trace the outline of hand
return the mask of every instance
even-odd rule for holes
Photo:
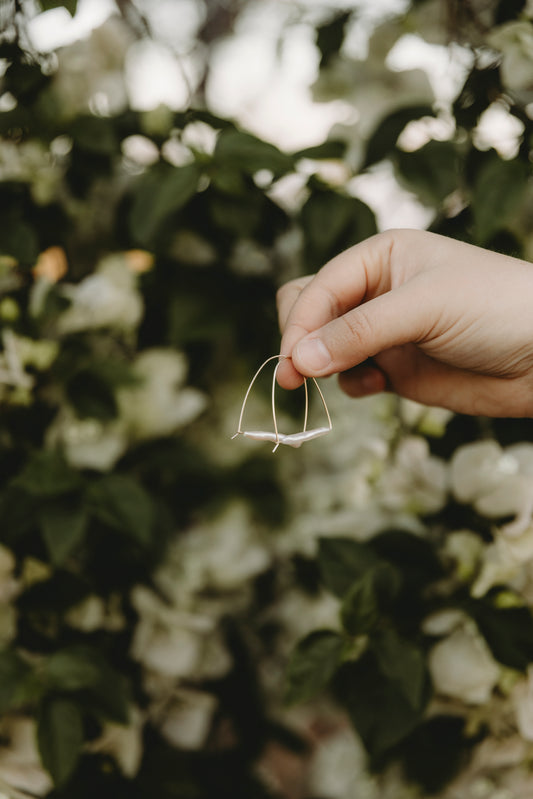
[[[406,398],[468,414],[494,416],[533,417],[533,264],[424,231],[398,230],[378,234],[336,256],[315,275],[291,281],[278,291],[279,320],[282,332],[281,353],[291,358],[281,362],[277,377],[281,386],[288,389],[300,386],[304,376],[320,377],[340,373],[341,388],[355,398],[389,389]]]

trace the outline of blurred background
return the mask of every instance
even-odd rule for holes
[[[533,126],[533,3],[520,0],[0,0],[0,798],[227,799],[525,799],[533,794],[533,580],[533,450],[531,421],[463,417],[385,395],[356,401],[344,397],[333,379],[321,382],[333,422],[332,433],[295,451],[233,436],[248,383],[262,362],[280,349],[274,293],[286,280],[315,271],[336,253],[379,231],[397,227],[424,228],[530,260],[533,256],[531,149]],[[265,370],[250,394],[244,426],[272,430],[271,371]],[[295,432],[303,426],[304,393],[276,391],[279,430]],[[323,407],[310,386],[310,426],[323,426]]]

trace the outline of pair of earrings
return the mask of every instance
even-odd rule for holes
[[[266,359],[256,372],[249,385],[244,398],[240,414],[237,431],[232,438],[242,435],[251,439],[263,441],[269,441],[275,444],[273,451],[274,453],[281,443],[298,449],[305,442],[327,434],[332,430],[332,421],[323,394],[315,378],[311,378],[320,396],[329,426],[307,429],[309,401],[307,379],[304,379],[305,403],[303,431],[291,434],[284,434],[279,432],[277,421],[275,402],[275,389],[277,372],[282,360],[287,356],[275,355]],[[245,409],[252,387],[260,373],[267,364],[276,358],[278,362],[274,370],[272,384],[271,396],[274,431],[243,430],[242,426]]]

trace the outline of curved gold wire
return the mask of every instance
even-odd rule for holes
[[[274,453],[282,442],[294,447],[299,447],[303,442],[332,431],[332,422],[324,396],[315,378],[311,378],[319,394],[328,422],[328,427],[318,428],[311,430],[307,430],[309,403],[309,397],[307,383],[307,378],[304,378],[305,405],[303,429],[300,433],[292,434],[281,434],[278,427],[275,400],[276,379],[278,370],[282,360],[288,357],[280,354],[271,356],[264,361],[254,375],[245,394],[240,413],[237,432],[233,435],[232,439],[241,434],[257,440],[269,440],[275,442]],[[242,424],[245,410],[251,390],[257,378],[265,366],[274,359],[279,360],[274,370],[272,382],[271,398],[274,433],[263,431],[242,431]]]

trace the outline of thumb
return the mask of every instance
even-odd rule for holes
[[[330,322],[299,340],[291,354],[292,361],[296,369],[303,375],[317,377],[345,371],[373,356],[394,346],[420,341],[432,325],[431,300],[425,291],[416,290],[412,283],[403,285],[385,294],[370,300]]]

